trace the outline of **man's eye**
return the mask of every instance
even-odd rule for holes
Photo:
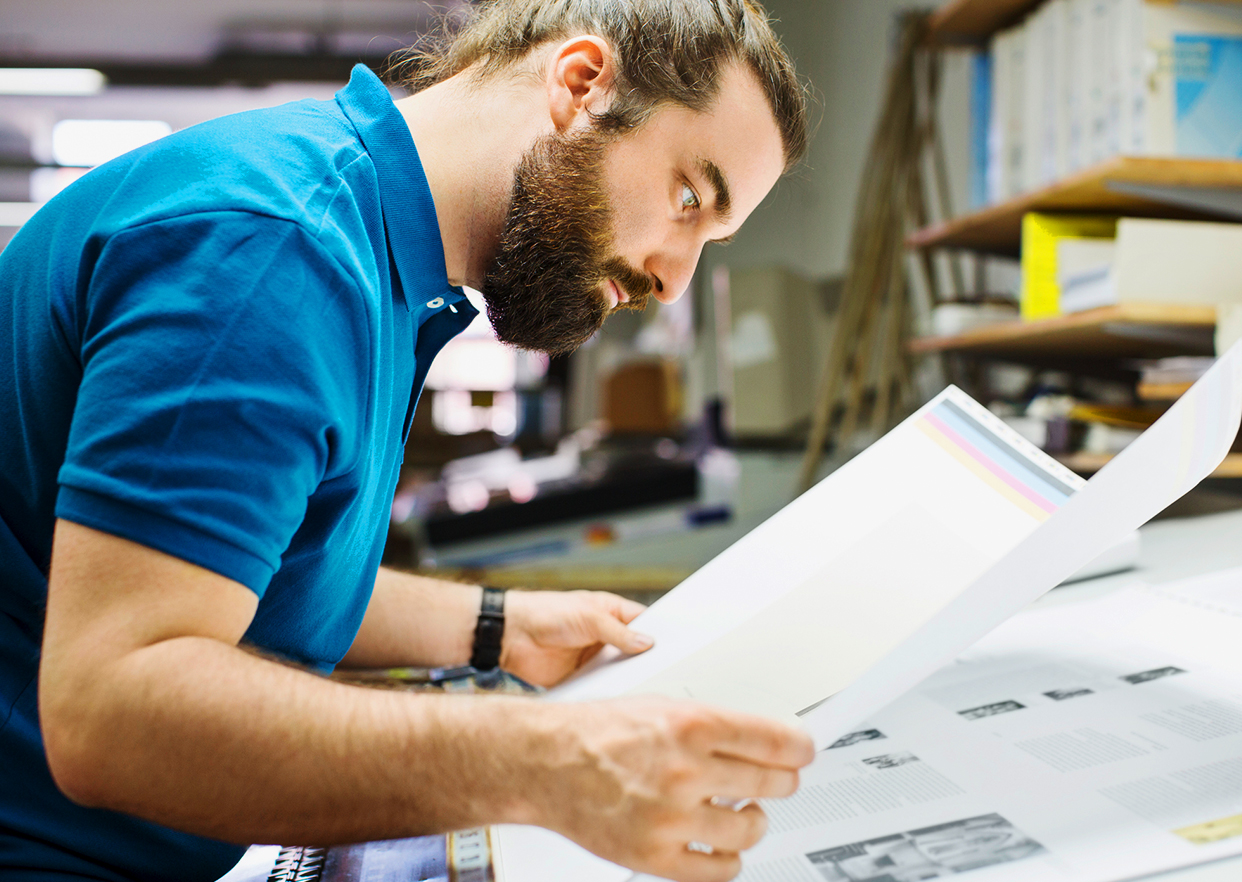
[[[688,209],[698,209],[701,205],[699,198],[693,189],[688,185],[683,185],[681,195],[682,203],[682,207]]]

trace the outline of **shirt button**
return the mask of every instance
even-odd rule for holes
[[[445,301],[443,297],[437,297],[427,303],[426,306],[433,309],[438,308],[444,305]]]

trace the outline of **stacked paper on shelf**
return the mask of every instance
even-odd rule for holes
[[[1061,313],[1070,313],[1120,303],[1182,303],[1205,304],[1242,303],[1242,224],[1122,218],[1118,223],[1114,242],[1064,239],[1057,242],[1057,256]]]
[[[713,560],[642,614],[633,625],[657,640],[653,650],[631,658],[603,652],[582,675],[548,694],[548,701],[578,701],[641,693],[688,697],[799,722],[822,749],[830,747],[1023,607],[1117,543],[1207,476],[1223,460],[1242,423],[1242,350],[1241,344],[1222,357],[1189,393],[1087,484],[1070,473],[952,386],[868,449]],[[625,872],[544,831],[503,827],[499,840],[507,882],[629,878]]]
[[[1188,386],[1198,380],[1214,364],[1215,358],[1208,356],[1180,356],[1161,359],[1145,363],[1141,366],[1141,382],[1155,384],[1184,384]]]
[[[965,333],[981,327],[1015,321],[1019,315],[1017,305],[1011,302],[949,302],[939,304],[931,309],[931,334],[938,336],[951,336]]]
[[[1242,8],[1232,3],[1165,2],[1161,0],[1047,0],[1022,24],[994,36],[990,49],[992,97],[988,105],[989,142],[987,178],[989,201],[998,202],[1055,181],[1077,170],[1118,155],[1148,155],[1234,158],[1242,153]]]
[[[1139,398],[1150,401],[1174,401],[1183,394],[1211,367],[1215,360],[1213,357],[1179,356],[1142,363],[1140,367],[1140,378],[1137,389]]]
[[[1100,290],[1111,288],[1111,274],[1116,252],[1116,239],[1064,239],[1056,243],[1057,261],[1058,308],[1064,314],[1079,311],[1117,302],[1099,294]]]
[[[1118,453],[1135,440],[1162,414],[1160,405],[1142,407],[1093,403],[1077,403],[1069,410],[1068,419],[1087,425],[1081,443],[1081,450],[1086,453],[1111,455]]]

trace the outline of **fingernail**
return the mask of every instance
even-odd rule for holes
[[[654,645],[654,640],[649,636],[642,634],[636,634],[632,640],[632,645],[637,650],[645,650]]]

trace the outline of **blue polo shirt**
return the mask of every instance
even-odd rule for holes
[[[241,847],[191,836],[117,813],[75,806],[57,790],[47,768],[36,714],[37,674],[54,520],[67,519],[163,551],[242,583],[261,599],[245,640],[325,672],[349,649],[363,616],[380,560],[405,440],[431,359],[478,314],[448,280],[433,200],[408,129],[382,83],[361,65],[333,102],[306,101],[223,118],[174,134],[90,172],[40,210],[0,255],[0,875],[7,879],[212,880],[241,856]]]

